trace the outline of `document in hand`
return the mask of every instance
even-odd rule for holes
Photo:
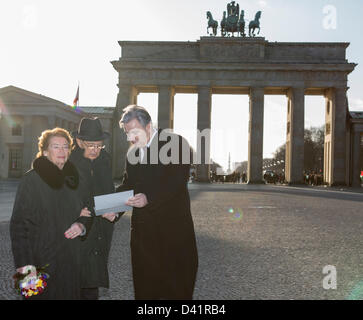
[[[128,211],[132,209],[132,207],[125,204],[130,197],[133,197],[134,193],[133,190],[123,192],[115,193],[104,195],[94,197],[95,208],[95,212],[97,216],[107,213],[116,212],[123,212]]]

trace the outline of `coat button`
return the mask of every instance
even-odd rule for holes
[[[100,236],[99,235],[98,240],[102,240],[102,237]]]
[[[95,251],[94,254],[97,255],[98,255],[98,251]]]

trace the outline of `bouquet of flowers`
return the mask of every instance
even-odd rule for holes
[[[47,285],[47,280],[49,279],[49,275],[44,271],[48,265],[45,266],[40,268],[36,268],[31,266],[27,269],[25,273],[21,273],[17,272],[13,277],[15,284],[15,288],[19,293],[27,298],[42,293]]]

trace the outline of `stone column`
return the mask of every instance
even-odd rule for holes
[[[211,133],[210,135],[211,125],[211,88],[207,86],[203,86],[198,88],[198,104],[197,127],[198,131],[197,146],[197,155],[198,163],[196,169],[196,180],[200,182],[210,182],[210,141]]]
[[[24,116],[24,126],[23,135],[24,139],[23,156],[22,170],[23,172],[24,173],[30,169],[33,158],[33,149],[37,147],[32,145],[37,143],[38,140],[33,137],[32,123],[33,117],[31,116]]]
[[[52,129],[56,127],[56,117],[54,116],[48,116],[48,129]]]
[[[357,130],[355,130],[355,126],[353,126],[352,135],[352,171],[352,187],[360,187],[361,185],[360,175],[361,169],[360,165],[361,163],[361,133]]]
[[[264,111],[264,87],[252,87],[250,90],[250,96],[249,119],[249,135],[248,158],[248,183],[263,183],[262,171],[263,161],[263,133]]]
[[[71,125],[73,125],[71,121],[68,121],[67,127],[69,132],[72,133],[73,126]]]
[[[159,88],[158,103],[158,128],[163,129],[171,129],[173,128],[174,116],[174,98],[175,92],[173,87],[169,86],[160,86]]]
[[[304,88],[299,87],[297,88],[290,88],[287,93],[288,101],[287,124],[287,137],[286,144],[285,167],[285,179],[290,184],[303,184],[304,158],[304,123],[305,95]]]
[[[346,87],[341,87],[339,88],[331,88],[326,91],[326,130],[324,150],[324,181],[331,186],[338,185],[347,185],[346,168],[346,124],[347,108]]]
[[[62,126],[62,121],[59,117],[55,117],[55,127],[57,127],[61,128]]]
[[[137,104],[137,90],[133,86],[129,85],[119,86],[119,92],[117,97],[116,106],[113,116],[113,123],[112,138],[112,167],[113,177],[118,179],[122,178],[125,166],[126,155],[129,145],[124,130],[120,128],[119,124],[124,108],[131,104]]]

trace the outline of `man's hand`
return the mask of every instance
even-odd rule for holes
[[[87,207],[86,207],[82,209],[80,215],[80,216],[91,217],[91,213],[88,209]]]
[[[142,193],[138,193],[140,194],[137,194],[133,197],[129,198],[127,202],[126,201],[126,205],[132,206],[137,208],[141,208],[145,207],[148,203],[148,201],[146,195]]]
[[[102,217],[110,221],[111,222],[113,222],[115,219],[117,215],[117,213],[106,213],[102,215]]]
[[[70,228],[66,230],[66,231],[64,234],[67,239],[73,239],[79,236],[85,231],[85,226],[84,228],[83,224],[77,222],[73,224],[72,224]]]

